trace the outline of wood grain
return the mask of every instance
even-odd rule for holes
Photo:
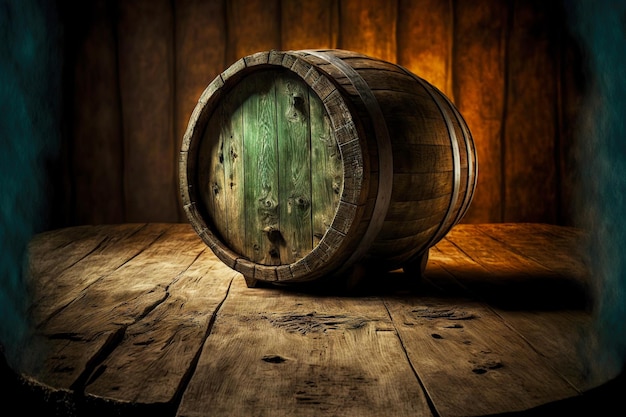
[[[468,223],[485,223],[502,221],[503,208],[502,204],[503,176],[501,159],[503,150],[502,142],[505,136],[503,121],[503,115],[505,108],[505,89],[507,73],[506,50],[510,8],[511,2],[482,1],[477,2],[455,1],[454,6],[454,35],[453,62],[455,70],[453,74],[454,100],[474,136],[479,164],[479,172],[477,188],[471,205],[464,221]],[[509,126],[517,131],[518,126]]]
[[[453,38],[456,21],[453,17],[458,5],[452,1],[430,0],[400,0],[398,4],[397,43],[397,63],[405,67],[434,85],[452,99],[456,98],[452,86],[452,78],[459,70],[452,66],[452,58],[453,48],[457,48]]]
[[[268,281],[313,280],[315,276],[338,272],[331,265],[348,268],[369,253],[378,268],[394,269],[434,243],[462,217],[474,191],[476,168],[472,139],[463,120],[449,100],[431,85],[400,66],[349,51],[297,51],[260,53],[245,57],[229,68],[208,89],[196,109],[198,116],[190,122],[182,163],[187,164],[181,180],[186,207],[196,204],[197,210],[189,211],[190,219],[210,247],[219,248],[227,262],[250,279]],[[241,186],[242,181],[233,180],[226,171],[233,154],[228,148],[242,140],[243,199],[233,187]],[[324,241],[324,236],[331,227],[344,238]],[[243,229],[230,229],[229,222],[245,219]],[[333,149],[319,149],[321,142],[338,147],[339,153],[333,158]],[[393,206],[392,223],[385,224],[388,205]],[[340,84],[327,95],[319,86]],[[396,222],[403,218],[416,221],[408,228]],[[316,111],[311,102],[312,93],[322,103]],[[448,197],[448,206],[439,205],[441,197]],[[437,208],[439,212],[423,212],[423,208]],[[394,259],[393,266],[385,263],[387,256]],[[397,214],[402,207],[406,212]]]
[[[405,354],[380,299],[342,299],[324,300],[300,294],[262,289],[248,291],[239,279],[233,286],[199,360],[197,371],[182,399],[177,415],[290,415],[313,416],[342,414],[346,416],[413,415],[431,415],[425,397],[406,360]]]
[[[281,49],[288,50],[336,48],[338,35],[339,0],[302,0],[300,1],[281,1]]]
[[[440,414],[448,416],[465,416],[494,414],[528,409],[554,399],[563,399],[577,394],[576,390],[551,370],[541,356],[528,347],[524,339],[503,325],[501,318],[486,306],[474,303],[466,299],[451,299],[444,301],[422,297],[418,299],[387,300],[386,303],[411,361],[417,372],[425,381],[425,386]],[[524,394],[511,397],[510,391],[524,392]],[[472,404],[468,405],[467,398],[472,398]],[[536,364],[529,368],[528,363]]]
[[[174,96],[175,102],[174,153],[176,157],[181,147],[182,139],[195,105],[204,89],[225,66],[226,51],[225,6],[223,2],[194,0],[175,1],[174,8],[174,20],[175,36],[174,45],[175,57]],[[183,221],[182,205],[179,199],[178,207],[178,221]],[[175,184],[178,184],[178,171],[175,170]]]
[[[592,324],[590,311],[578,298],[588,277],[581,249],[587,235],[578,229],[542,224],[509,224],[457,225],[430,252],[424,280],[417,286],[401,270],[384,274],[370,270],[362,284],[349,293],[316,286],[260,288],[247,288],[244,278],[219,261],[187,224],[124,224],[61,229],[40,234],[31,242],[28,282],[33,291],[31,314],[38,326],[36,336],[22,353],[35,366],[20,370],[53,398],[63,395],[62,406],[90,416],[104,405],[118,416],[157,410],[168,415],[188,416],[209,414],[221,416],[258,415],[406,415],[477,416],[523,412],[561,400],[573,399],[604,383],[611,375],[588,377],[587,370],[597,351],[588,338]]]
[[[68,34],[72,46],[73,72],[72,84],[73,98],[72,118],[71,171],[71,180],[73,191],[73,207],[68,214],[76,224],[89,224],[116,223],[125,221],[123,168],[124,170],[122,123],[117,55],[115,9],[111,2],[99,1],[89,5],[83,4],[79,10],[83,20],[79,28],[74,29],[77,33]]]
[[[311,182],[312,188],[311,192],[313,239],[313,246],[317,246],[331,224],[339,201],[343,186],[343,170],[341,154],[337,143],[334,139],[329,118],[319,97],[312,90],[309,94],[309,99],[311,130]]]
[[[115,227],[102,228],[99,233],[92,234],[89,238],[83,239],[76,235],[73,243],[81,245],[74,248],[70,245],[65,246],[62,251],[64,259],[72,263],[58,262],[53,256],[48,263],[41,263],[51,280],[38,280],[37,285],[40,292],[46,295],[40,299],[34,298],[35,307],[31,312],[35,325],[41,326],[46,323],[65,308],[87,288],[92,284],[100,279],[111,270],[121,266],[149,246],[166,231],[166,227],[158,224],[125,224]],[[120,242],[124,242],[124,247],[117,252],[115,257],[111,257],[108,252],[114,249]]]
[[[276,89],[276,100],[278,155],[279,178],[278,179],[280,200],[279,207],[279,229],[285,243],[279,246],[281,264],[290,264],[304,257],[313,249],[311,149],[311,113],[309,107],[309,87],[299,78],[294,75],[283,74],[275,79]]]
[[[63,157],[68,163],[66,199],[57,210],[71,225],[125,221],[182,220],[175,168],[179,142],[199,94],[214,76],[241,57],[259,51],[339,47],[359,51],[400,64],[434,84],[458,105],[476,139],[482,169],[474,201],[463,221],[469,223],[504,221],[540,221],[559,224],[576,224],[572,208],[577,198],[577,167],[584,158],[575,152],[575,129],[586,82],[582,54],[568,32],[562,5],[532,1],[504,2],[492,0],[468,1],[404,0],[400,1],[362,0],[251,1],[203,2],[196,0],[150,2],[141,0],[130,2],[98,2],[75,9],[84,19],[67,19],[69,45],[68,50],[68,136]],[[533,183],[542,184],[537,193]]]
[[[181,233],[174,228],[166,228],[155,241],[149,234],[140,246],[149,245],[138,253],[133,244],[129,242],[130,259],[123,253],[121,258],[110,259],[114,264],[103,264],[99,273],[82,277],[85,287],[77,286],[71,288],[75,295],[69,303],[58,297],[62,308],[57,310],[44,321],[40,331],[48,339],[45,346],[50,355],[44,363],[39,379],[46,384],[56,384],[60,387],[82,390],[104,354],[122,338],[128,326],[138,321],[167,298],[169,285],[176,280],[179,273],[187,268],[206,247],[191,230]],[[143,280],[126,281],[119,276],[144,276]],[[77,273],[88,272],[91,265],[86,263],[87,271],[82,271],[79,266]],[[169,259],[169,262],[155,262],[159,258]],[[116,255],[115,244],[110,252]],[[98,264],[96,256],[93,261]]]
[[[465,225],[455,228],[438,246],[439,251],[432,252],[430,259],[432,263],[440,265],[459,265],[459,273],[454,273],[455,279],[470,293],[488,302],[497,313],[549,362],[550,366],[571,385],[582,392],[598,384],[598,380],[590,378],[586,371],[590,360],[589,335],[590,318],[586,284],[589,278],[585,264],[583,246],[586,236],[575,229],[542,225],[504,224],[500,226],[494,225],[482,225],[478,228]],[[497,273],[502,281],[487,278]]]
[[[150,221],[176,221],[178,217],[178,203],[176,159],[172,153],[175,142],[174,135],[174,92],[173,13],[170,2],[166,0],[153,1],[139,0],[131,2],[118,1],[119,21],[117,30],[121,100],[120,104],[123,120],[125,222]]]
[[[245,209],[243,213],[246,219],[244,254],[250,260],[266,265],[280,265],[280,254],[278,246],[268,238],[271,231],[279,229],[279,163],[276,123],[276,88],[273,81],[273,74],[267,73],[260,73],[251,78],[247,86],[250,99],[244,102],[243,136],[244,140],[244,180],[245,186],[244,205]]]
[[[167,297],[160,303],[125,329],[124,337],[113,353],[103,361],[95,371],[97,375],[89,383],[85,390],[90,395],[119,400],[147,404],[172,402],[181,394],[180,390],[194,370],[196,358],[210,332],[217,310],[226,297],[233,278],[240,275],[223,265],[207,248],[187,267],[180,263],[180,270],[172,282],[167,288]],[[184,322],[180,322],[179,316],[189,317]],[[135,377],[142,374],[142,378]]]
[[[226,2],[226,37],[227,41],[226,58],[226,65],[230,65],[242,57],[258,52],[281,48],[280,13],[280,0],[234,0]]]
[[[527,222],[535,222],[539,219],[548,223],[556,223],[556,194],[557,166],[555,157],[556,147],[555,138],[558,131],[556,108],[555,56],[552,52],[552,47],[555,37],[555,29],[552,23],[555,4],[538,1],[515,1],[510,30],[508,70],[507,100],[504,124],[506,133],[504,146],[503,165],[505,186],[503,199],[504,213],[502,221],[507,222],[513,219],[523,219]]]
[[[339,27],[339,34],[338,47],[344,49],[360,53],[391,62],[395,62],[397,57],[396,44],[396,29],[398,14],[396,2],[382,2],[374,0],[347,0],[340,2]]]

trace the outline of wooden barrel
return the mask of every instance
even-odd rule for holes
[[[439,241],[463,216],[471,202],[477,179],[476,151],[470,131],[456,108],[439,90],[401,66],[345,50],[264,51],[240,59],[217,77],[204,91],[192,115],[182,145],[179,164],[182,199],[186,215],[198,234],[223,262],[244,275],[249,285],[262,281],[286,283],[349,275],[357,268],[416,270],[424,265],[429,248]]]

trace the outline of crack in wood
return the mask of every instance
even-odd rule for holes
[[[47,335],[48,339],[54,340],[57,339],[73,341],[81,341],[85,340],[84,337],[77,333],[73,332],[58,332],[60,333],[55,333]]]
[[[232,284],[235,278],[231,278],[223,298],[215,308],[207,325],[206,331],[200,344],[185,373],[182,378],[170,403],[173,409],[177,411],[179,409],[182,398],[196,370],[202,351],[207,340],[211,334],[218,315],[229,295]]]
[[[105,370],[103,369],[97,369],[99,366],[111,353],[119,344],[123,339],[126,332],[127,326],[122,326],[110,334],[106,341],[101,347],[87,362],[84,369],[75,381],[70,386],[70,390],[74,391],[82,395],[84,392],[85,386],[92,382],[96,378]]]
[[[84,296],[90,288],[124,266],[145,251],[162,237],[167,232],[163,231],[134,254],[126,259],[110,272],[102,275],[88,284],[74,300],[60,306],[49,314],[47,317],[39,322],[36,327],[39,329],[44,328],[55,317],[65,310],[69,306]],[[144,228],[145,225],[132,232],[131,236],[135,234],[140,230]]]
[[[434,417],[440,417],[441,415],[438,410],[435,404],[431,395],[427,389],[422,378],[417,371],[412,361],[401,334],[398,330],[396,323],[393,319],[393,317],[385,299],[383,299],[382,303],[386,311],[390,321],[395,330],[395,332],[408,364],[424,394],[424,397],[433,416]]]

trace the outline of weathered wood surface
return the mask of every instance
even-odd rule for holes
[[[102,406],[118,415],[211,416],[272,415],[365,415],[474,416],[516,412],[575,397],[606,381],[586,378],[586,357],[579,353],[592,329],[585,287],[588,278],[581,250],[584,234],[576,229],[540,224],[456,225],[431,252],[424,279],[418,286],[400,271],[367,278],[353,293],[336,294],[316,287],[291,287],[247,288],[242,276],[218,260],[188,224],[127,224],[115,226],[83,226],[42,233],[31,242],[28,280],[33,292],[31,313],[37,336],[23,352],[31,366],[19,372],[42,386],[50,399],[62,392],[69,413],[91,415]]]
[[[358,260],[366,259],[378,269],[387,271],[411,264],[462,218],[474,193],[477,167],[472,136],[462,118],[449,100],[430,84],[399,66],[350,51],[340,50],[263,51],[240,59],[208,86],[194,111],[181,148],[180,181],[183,206],[194,229],[221,260],[243,274],[250,281],[311,281],[351,267]]]
[[[586,73],[585,52],[573,34],[564,1],[443,0],[240,0],[218,1],[95,0],[58,6],[65,12],[64,24],[68,94],[66,105],[68,138],[62,149],[68,167],[64,176],[66,200],[57,202],[64,217],[57,224],[68,225],[145,221],[158,222],[187,221],[177,202],[177,178],[173,169],[182,135],[203,88],[218,74],[241,57],[260,51],[341,48],[361,52],[402,65],[436,86],[458,105],[477,141],[481,172],[478,190],[464,223],[541,221],[562,224],[576,224],[572,204],[579,196],[578,166],[585,159],[576,153],[576,138],[585,104],[581,99],[592,76]]]
[[[168,1],[157,1],[117,2],[117,55],[119,71],[120,112],[123,141],[122,153],[123,165],[124,215],[127,222],[149,221],[154,222],[164,221],[165,213],[177,214],[179,207],[176,186],[176,160],[171,153],[178,142],[173,140],[175,115],[173,106],[174,98],[174,47],[172,34],[164,31],[163,27],[173,27],[174,17]],[[150,170],[158,175],[145,175]]]

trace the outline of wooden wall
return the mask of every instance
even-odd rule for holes
[[[134,0],[77,2],[59,0],[66,20],[67,57],[66,152],[67,165],[64,204],[67,224],[161,221],[186,221],[179,205],[177,161],[179,146],[191,112],[201,92],[219,72],[241,57],[257,51],[273,49],[339,48],[354,50],[403,65],[441,89],[456,103],[472,130],[478,151],[479,179],[475,199],[463,222],[542,222],[562,224],[571,223],[569,207],[576,181],[572,139],[580,88],[580,72],[575,45],[567,34],[563,12],[557,1],[529,0]]]

